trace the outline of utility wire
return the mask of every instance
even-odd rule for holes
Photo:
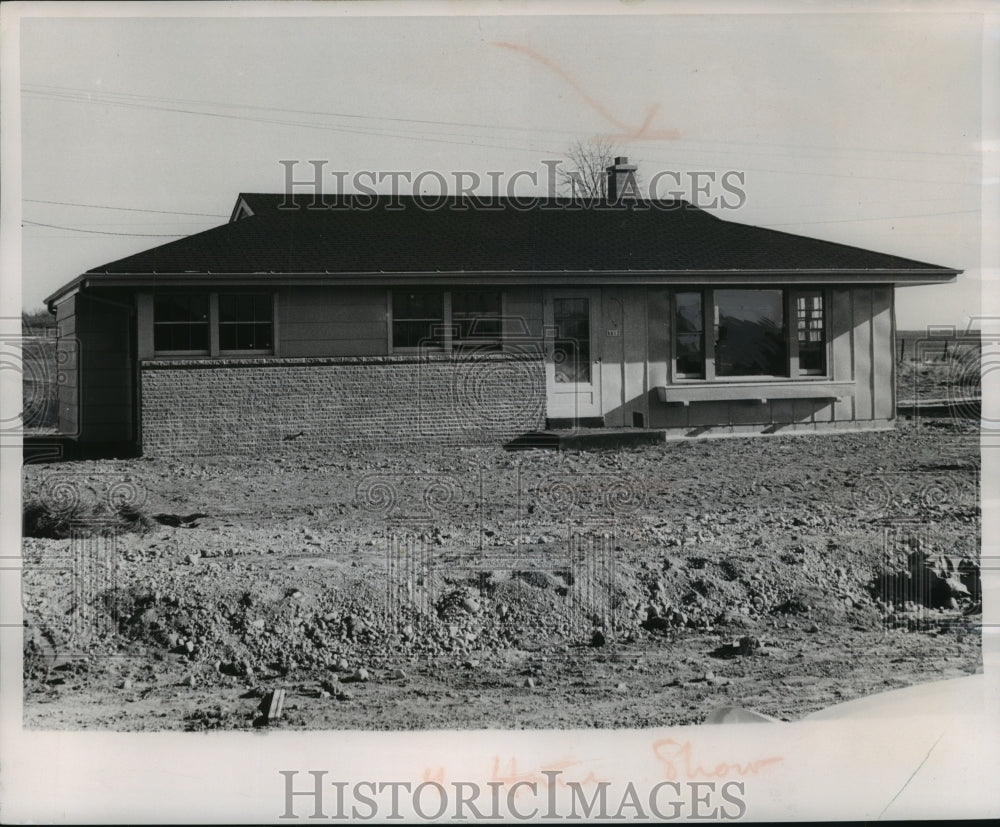
[[[60,201],[56,201],[36,199],[23,199],[27,202],[34,203],[82,207],[122,211],[131,211],[162,214],[228,218],[228,215],[218,214],[210,214],[194,212],[157,210],[153,209],[115,206]]]
[[[390,137],[455,145],[508,150],[518,150],[530,152],[543,152],[555,155],[561,155],[560,151],[531,146],[527,147],[510,144],[503,145],[483,142],[474,137],[466,141],[454,140],[423,134],[394,133],[386,130],[361,129],[337,125],[324,124],[214,112],[209,112],[170,106],[163,106],[104,98],[95,95],[73,96],[25,90],[27,94],[33,94],[58,100],[60,99],[84,103],[97,103],[124,108],[182,113],[222,119],[313,129],[329,132],[364,135],[371,137]]]
[[[160,237],[177,238],[182,237],[187,234],[158,234],[136,233],[130,233],[90,230],[25,220],[21,224],[85,233],[115,236],[150,237]]]
[[[226,102],[93,90],[82,88],[35,84],[26,84],[23,89],[30,94],[57,97],[73,94],[77,100],[92,100],[96,98],[120,98],[138,101],[153,101],[267,111],[361,120],[383,121],[452,127],[469,127],[479,129],[520,131],[530,133],[544,132],[563,135],[588,135],[592,133],[576,130],[564,130],[549,128],[483,124],[479,123],[365,115],[341,112],[328,112]],[[769,146],[780,150],[797,149],[821,150],[830,149],[836,152],[869,153],[900,155],[939,156],[976,159],[980,157],[978,153],[945,152],[929,150],[919,150],[854,147],[847,147],[835,145],[814,145],[804,146],[799,144],[756,142],[715,139],[699,139],[695,142],[685,138],[677,138],[676,143],[693,143],[732,146]]]

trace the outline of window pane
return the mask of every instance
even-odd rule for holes
[[[420,320],[412,321],[393,321],[393,348],[443,347],[443,327],[440,321],[426,321]]]
[[[393,315],[393,348],[443,347],[444,310],[443,291],[394,291],[392,295]]]
[[[459,347],[468,339],[468,346],[464,350],[500,350],[501,328],[500,318],[501,306],[501,294],[496,291],[465,291],[452,293],[452,324],[454,332],[454,346]]]
[[[236,297],[231,294],[221,294],[218,299],[219,305],[219,318],[221,322],[235,322],[237,317],[236,304]]]
[[[796,295],[796,325],[800,372],[814,374],[824,374],[826,370],[826,352],[822,295],[819,291]]]
[[[237,325],[233,324],[220,325],[219,334],[219,346],[220,350],[233,350],[237,349]]]
[[[266,351],[273,349],[272,330],[272,315],[273,303],[271,294],[263,293],[232,293],[219,295],[219,351]]]
[[[393,318],[397,320],[424,319],[434,319],[443,324],[443,291],[393,291]]]
[[[589,299],[585,298],[553,299],[553,312],[557,335],[554,344],[555,381],[569,383],[589,383],[591,379],[590,348],[590,312]]]
[[[703,325],[704,321],[702,296],[700,292],[676,293],[675,338],[676,369],[679,374],[694,376],[704,376],[704,346]]]
[[[159,294],[154,297],[154,322],[181,322],[208,321],[208,295]]]
[[[195,294],[159,294],[154,297],[154,351],[187,351],[196,350],[203,351],[208,349],[208,296]]]
[[[714,290],[716,327],[715,335],[716,351],[716,374],[721,376],[787,375],[787,361],[783,313],[783,294],[781,290]]]

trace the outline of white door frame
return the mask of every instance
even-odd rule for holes
[[[602,321],[601,308],[601,292],[599,288],[550,288],[544,292],[543,311],[545,338],[546,412],[549,419],[570,419],[574,420],[602,417],[601,387],[601,349],[600,326]],[[556,340],[560,332],[556,328],[554,302],[560,299],[582,299],[589,301],[589,332],[588,353],[589,381],[557,381],[556,358]]]

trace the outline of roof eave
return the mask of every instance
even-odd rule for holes
[[[594,284],[613,280],[615,284],[686,284],[718,280],[730,282],[817,283],[888,283],[906,285],[950,283],[963,271],[949,268],[876,270],[802,269],[781,271],[768,269],[713,270],[626,270],[502,271],[496,270],[412,271],[279,272],[233,273],[202,272],[164,273],[86,273],[66,285],[47,299],[46,303],[57,300],[74,287],[135,287],[202,284],[226,286],[243,283],[271,283],[289,286],[320,283],[340,284],[355,283],[377,286],[402,282],[449,283],[460,279],[509,283]]]

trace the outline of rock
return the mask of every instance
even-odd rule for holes
[[[623,693],[628,691],[628,687],[626,683],[620,681],[615,687],[615,691]]]
[[[412,625],[408,624],[402,629],[402,635],[405,640],[412,640],[415,636],[415,631]]]
[[[344,689],[336,694],[336,698],[340,701],[349,701],[353,699],[353,695],[349,692]]]
[[[536,685],[535,679],[531,677],[527,677],[524,682],[523,686],[527,688],[534,688]]]
[[[739,655],[744,656],[748,656],[756,653],[760,647],[760,642],[756,637],[750,636],[745,636],[740,638],[737,644],[737,650]]]
[[[590,645],[594,647],[600,647],[605,645],[606,639],[604,632],[600,629],[595,629],[591,638]]]
[[[121,688],[125,690],[129,690],[133,688],[133,683],[131,679],[127,678],[123,680]]]
[[[367,682],[370,677],[368,670],[362,667],[358,669],[354,672],[352,676],[353,680],[360,682]]]
[[[265,626],[265,621],[259,618],[252,621],[251,625],[255,628],[259,629],[263,629]]]
[[[195,644],[193,640],[188,640],[184,645],[185,650],[190,654],[194,652]]]
[[[506,618],[509,612],[509,608],[507,604],[501,603],[497,608],[498,615],[502,618]]]
[[[181,685],[184,686],[194,688],[197,684],[197,678],[193,675],[188,675],[181,681]]]
[[[185,561],[189,564],[193,564],[197,563],[200,559],[200,555],[189,554],[185,556]]]
[[[404,670],[400,669],[396,669],[391,671],[389,677],[394,680],[404,680],[407,678],[407,674]]]
[[[349,671],[349,665],[348,661],[344,658],[340,658],[337,662],[335,668],[339,671]]]
[[[462,600],[461,606],[463,610],[470,614],[476,614],[480,612],[481,608],[479,601],[474,597],[467,597]]]
[[[711,681],[715,679],[716,677],[713,671],[707,671],[704,676],[704,680],[707,681]]]
[[[817,624],[813,623],[807,628],[807,632],[811,633],[815,633],[819,631],[819,627]]]

